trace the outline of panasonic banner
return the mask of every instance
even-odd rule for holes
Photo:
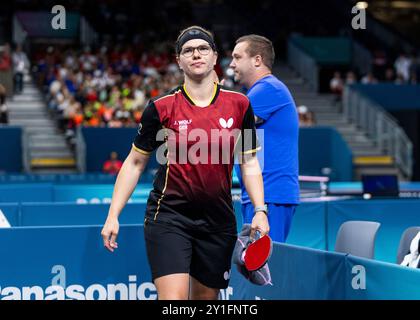
[[[157,298],[155,287],[151,282],[144,246],[142,226],[138,225],[121,227],[118,241],[120,247],[115,253],[110,253],[105,249],[100,235],[101,227],[56,227],[18,228],[0,229],[0,237],[2,244],[0,248],[0,300],[62,300],[66,299],[89,300],[134,300],[153,299]]]
[[[101,226],[24,227],[0,228],[0,300],[62,300],[66,299],[87,300],[157,300],[156,288],[152,282],[145,249],[142,225],[122,225],[120,229],[118,240],[119,248],[113,253],[105,250],[100,233]],[[275,244],[270,262],[274,286],[259,287],[250,283],[232,267],[230,286],[226,289],[220,291],[220,300],[256,299],[276,299],[293,298],[326,299],[334,297],[342,297],[341,272],[345,264],[340,254],[303,249],[298,250],[293,246]],[[290,261],[312,261],[309,265],[305,263],[290,264]],[[318,273],[317,277],[309,277],[311,270]]]

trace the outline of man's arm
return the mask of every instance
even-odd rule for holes
[[[251,201],[254,207],[264,206],[264,193],[263,180],[261,171],[258,160],[254,153],[252,156],[244,155],[242,159],[243,160],[241,166],[242,180]],[[257,211],[254,215],[251,226],[251,239],[255,239],[255,232],[259,231],[262,236],[268,233],[269,229],[268,218],[266,213],[262,211]]]

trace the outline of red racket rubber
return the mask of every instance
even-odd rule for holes
[[[268,235],[264,235],[264,236],[253,242],[249,245],[245,251],[244,260],[245,267],[249,271],[254,271],[259,269],[266,263],[269,258],[271,254],[272,246],[272,240]]]

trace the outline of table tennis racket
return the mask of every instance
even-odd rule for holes
[[[260,269],[267,262],[271,255],[272,249],[272,240],[268,235],[264,235],[257,240],[249,244],[245,250],[244,257],[244,262],[245,266],[248,271],[254,271]]]

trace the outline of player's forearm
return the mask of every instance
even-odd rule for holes
[[[251,201],[254,206],[264,206],[264,193],[263,180],[261,171],[256,155],[241,165],[242,180]]]
[[[129,156],[124,162],[118,175],[116,181],[114,188],[112,200],[109,212],[109,218],[118,218],[119,215],[131,196],[147,164],[148,158],[137,159],[133,159]]]

